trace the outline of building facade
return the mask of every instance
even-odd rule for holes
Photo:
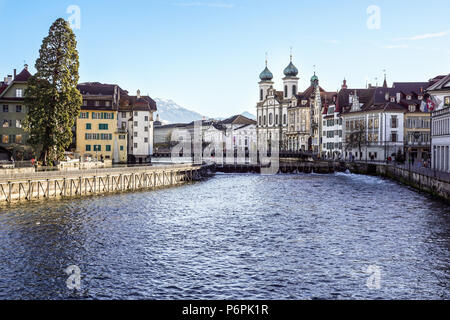
[[[121,130],[118,126],[118,111],[121,94],[127,94],[119,86],[94,82],[79,84],[77,87],[83,96],[83,102],[80,114],[76,122],[76,152],[85,160],[94,159],[98,161],[103,160],[110,160],[114,163],[126,163],[127,159],[127,130]]]
[[[346,159],[386,161],[388,158],[400,160],[407,160],[413,163],[423,163],[427,160],[429,151],[428,137],[429,133],[429,111],[424,107],[425,89],[429,84],[428,82],[394,82],[392,87],[388,89],[386,81],[383,87],[372,87],[365,89],[341,89],[338,96],[338,102],[342,111],[343,123],[343,152]]]
[[[321,122],[322,106],[334,93],[326,91],[319,86],[319,80],[315,73],[311,79],[311,85],[303,92],[299,92],[298,84],[299,78],[298,76],[299,72],[293,63],[291,54],[290,64],[284,69],[283,87],[283,91],[278,91],[273,88],[273,75],[269,70],[266,63],[266,67],[260,75],[259,90],[259,101],[256,106],[257,112],[257,123],[256,128],[258,140],[258,144],[262,143],[261,139],[267,139],[269,147],[274,136],[279,139],[280,150],[285,151],[312,151],[319,154],[321,150]]]
[[[24,104],[24,96],[27,85],[27,81],[31,76],[28,70],[28,66],[26,64],[24,68],[19,74],[16,74],[16,70],[14,70],[14,75],[8,75],[0,84],[0,146],[12,153],[14,160],[22,160],[26,158],[30,158],[32,150],[27,144],[28,135],[23,128],[23,121],[25,120],[27,112],[27,108]]]
[[[450,74],[449,74],[430,86],[427,90],[431,97],[431,100],[428,105],[433,109],[432,114],[432,130],[431,128],[432,135],[431,139],[432,139],[431,145],[432,151],[432,165],[433,169],[446,172],[450,172]]]
[[[127,161],[130,163],[146,163],[151,162],[151,156],[153,155],[154,141],[154,119],[153,114],[157,109],[156,102],[148,96],[142,96],[139,89],[136,96],[122,95],[118,115],[118,125],[121,130],[126,130],[128,134],[128,156]]]

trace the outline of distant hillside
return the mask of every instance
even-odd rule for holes
[[[200,114],[182,107],[172,100],[156,98],[154,99],[157,104],[157,110],[158,108],[157,114],[159,114],[160,120],[164,123],[184,123],[191,122],[197,120],[202,120],[203,116]]]

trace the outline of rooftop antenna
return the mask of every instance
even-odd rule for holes
[[[376,83],[376,87],[378,87],[378,83],[377,80],[378,82],[378,77],[376,77],[374,78]]]

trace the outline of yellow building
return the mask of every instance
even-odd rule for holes
[[[405,115],[404,133],[405,143],[405,152],[407,159],[411,158],[414,162],[417,160],[422,161],[428,161],[431,157],[430,151],[431,149],[431,134],[430,130],[431,116],[430,112],[426,112],[420,111],[419,107],[415,105],[409,106],[408,111]]]
[[[77,86],[83,96],[83,103],[80,114],[76,123],[76,152],[81,156],[83,160],[112,160],[113,163],[127,163],[127,131],[118,128],[118,107],[120,99],[120,94],[124,92],[116,85],[112,85],[96,83],[84,83]]]

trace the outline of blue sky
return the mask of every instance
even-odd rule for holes
[[[307,89],[315,64],[322,88],[331,91],[337,90],[345,76],[350,87],[365,87],[366,80],[372,83],[383,81],[383,69],[387,70],[389,84],[393,81],[424,81],[436,75],[450,73],[450,0],[409,1],[397,0],[384,1],[376,0],[307,1],[297,0],[266,1],[262,0],[127,0],[54,1],[50,0],[0,0],[0,16],[3,28],[0,55],[0,77],[11,74],[13,68],[22,69],[25,60],[33,70],[41,42],[53,21],[58,17],[69,18],[67,8],[71,5],[79,5],[81,26],[76,32],[80,57],[80,81],[96,81],[118,84],[133,94],[138,89],[155,97],[172,99],[181,105],[209,116],[226,116],[247,111],[254,113],[258,92],[258,76],[264,67],[265,52],[268,52],[270,70],[274,73],[277,87],[281,88],[282,71],[288,65],[290,47],[293,46],[294,62],[300,72],[300,90]],[[380,9],[379,29],[368,29],[367,22],[374,12],[367,13],[368,7],[374,5]]]

